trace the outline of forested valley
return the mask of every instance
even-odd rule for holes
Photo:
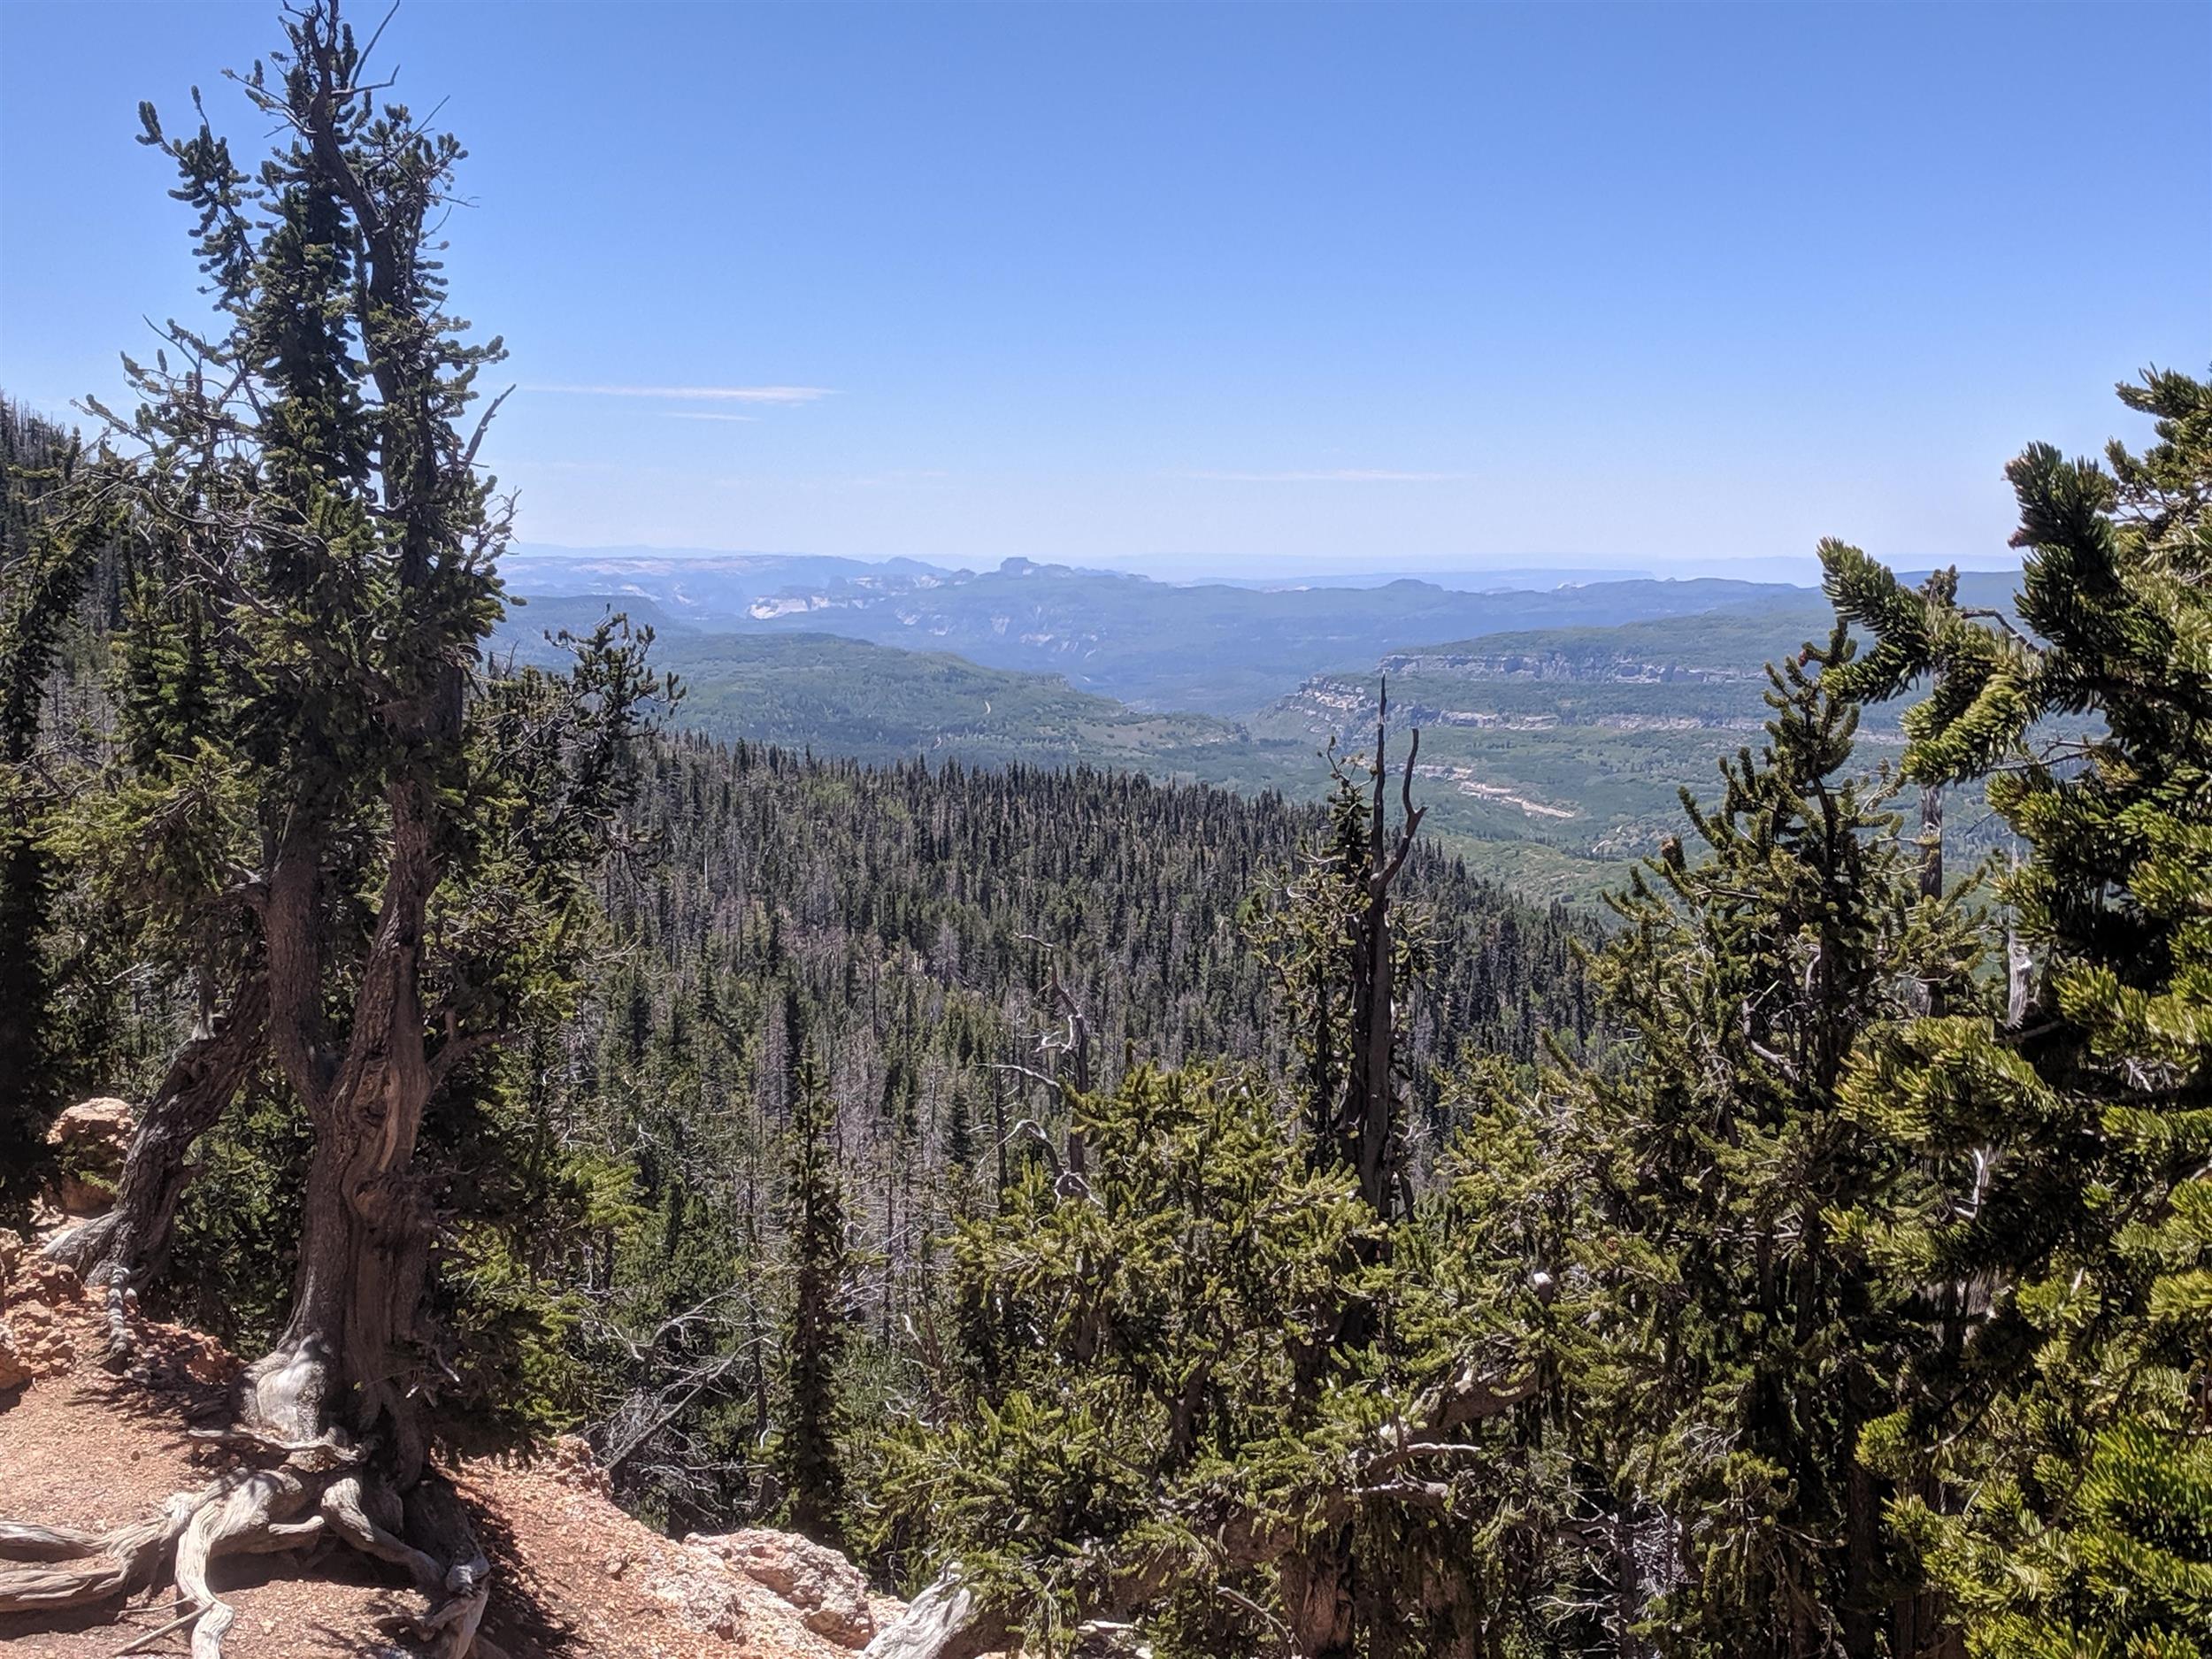
[[[453,315],[438,240],[464,152],[374,80],[335,0],[287,10],[281,54],[235,83],[274,134],[245,167],[197,107],[183,136],[144,106],[145,143],[171,167],[217,318],[128,365],[137,406],[84,405],[85,430],[0,407],[0,1199],[11,1264],[74,1275],[105,1319],[107,1367],[130,1376],[149,1312],[208,1330],[250,1361],[207,1437],[228,1459],[206,1486],[110,1530],[0,1520],[0,1630],[13,1639],[167,1585],[196,1659],[223,1652],[227,1556],[357,1551],[428,1598],[406,1649],[467,1659],[503,1586],[455,1466],[580,1432],[615,1497],[671,1534],[763,1522],[838,1547],[910,1604],[868,1648],[875,1659],[1031,1653],[1286,1659],[2199,1659],[2212,1640],[2212,384],[2156,369],[2119,388],[2135,435],[2091,459],[2032,443],[2009,465],[2025,568],[2009,612],[1966,602],[1947,569],[1909,585],[1854,545],[1821,545],[1833,622],[1770,668],[1764,721],[1602,912],[1529,905],[1425,841],[1419,737],[1381,722],[1314,806],[1104,771],[851,762],[688,733],[648,631],[611,614],[523,663],[490,650],[515,504],[477,461],[502,346]],[[127,1097],[136,1127],[119,1171],[76,1169],[49,1128],[85,1094]],[[1985,801],[2008,832],[1994,857],[1959,857],[1946,805]],[[1900,744],[1866,752],[1862,716],[1912,693]],[[52,1194],[105,1179],[105,1209],[63,1218]]]
[[[600,874],[604,927],[571,1018],[533,1036],[522,1059],[535,1186],[518,1204],[563,1195],[565,1216],[534,1215],[518,1257],[541,1282],[533,1357],[547,1394],[526,1403],[546,1421],[588,1421],[626,1501],[678,1529],[778,1512],[787,1491],[769,1448],[780,1416],[777,1377],[792,1340],[792,1241],[784,1209],[800,1054],[812,1048],[843,1224],[840,1310],[852,1328],[841,1385],[856,1423],[905,1405],[923,1353],[949,1341],[943,1285],[949,1240],[960,1220],[987,1211],[1068,1128],[1062,1079],[1082,1093],[1116,1088],[1133,1064],[1236,1056],[1279,1082],[1294,1059],[1278,970],[1253,941],[1256,910],[1293,877],[1318,813],[1125,774],[986,772],[918,763],[879,769],[671,736],[644,750],[623,854]],[[1409,1159],[1425,1173],[1456,1129],[1437,1070],[1465,1044],[1532,1063],[1547,1033],[1588,1033],[1591,995],[1572,946],[1597,936],[1592,923],[1522,905],[1440,860],[1411,862],[1405,889],[1429,914],[1425,993],[1404,1037]],[[281,1217],[298,1213],[304,1155],[279,1094],[248,1094],[211,1135],[169,1273],[175,1310],[238,1343],[265,1341],[280,1321],[291,1265]],[[169,1032],[157,1005],[145,1053],[157,1062]]]

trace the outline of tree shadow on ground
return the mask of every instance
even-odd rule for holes
[[[559,1659],[582,1651],[577,1632],[553,1609],[541,1577],[528,1563],[503,1517],[488,1505],[472,1504],[470,1512],[486,1556],[495,1563],[490,1601],[482,1631],[512,1659]]]

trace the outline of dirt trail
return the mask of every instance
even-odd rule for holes
[[[687,1544],[660,1536],[616,1509],[576,1441],[533,1465],[476,1461],[454,1472],[474,1508],[496,1576],[479,1649],[496,1659],[851,1659],[866,1632],[889,1622],[900,1604],[866,1594],[841,1561],[778,1534],[751,1532]],[[140,1323],[142,1359],[130,1376],[113,1377],[98,1368],[104,1322],[65,1270],[0,1265],[0,1379],[29,1369],[30,1380],[0,1385],[0,1518],[102,1530],[141,1517],[173,1492],[204,1486],[221,1472],[232,1455],[191,1440],[191,1429],[225,1423],[237,1362],[210,1339],[183,1328]],[[225,1643],[227,1659],[402,1659],[418,1649],[380,1629],[380,1619],[425,1611],[422,1596],[356,1552],[326,1545],[304,1557],[244,1556],[218,1561],[214,1585],[239,1615]],[[0,1653],[11,1659],[104,1659],[172,1619],[176,1607],[166,1582],[153,1594],[70,1616],[0,1617]],[[151,1641],[143,1652],[174,1655],[185,1651],[181,1632]],[[754,1574],[780,1581],[790,1600]]]

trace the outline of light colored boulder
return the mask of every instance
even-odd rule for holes
[[[64,1110],[50,1128],[47,1139],[61,1163],[62,1171],[57,1198],[65,1216],[98,1214],[112,1205],[116,1187],[136,1128],[135,1112],[128,1102],[115,1097],[93,1097]]]
[[[744,1643],[750,1635],[741,1594],[726,1574],[678,1570],[651,1572],[644,1583],[647,1592],[671,1609],[684,1626],[733,1644]]]
[[[754,1528],[718,1535],[690,1535],[686,1544],[708,1550],[800,1611],[803,1625],[841,1647],[864,1647],[876,1632],[865,1578],[841,1553],[795,1534]]]

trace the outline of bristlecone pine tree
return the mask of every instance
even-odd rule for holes
[[[1905,1024],[1875,1048],[1848,1086],[1859,1110],[1960,1177],[1907,1237],[1932,1281],[1961,1287],[1959,1328],[1926,1363],[1925,1404],[1884,1428],[1886,1464],[1928,1469],[1935,1487],[1902,1503],[1899,1520],[1924,1548],[1976,1654],[2016,1659],[2193,1659],[2212,1650],[2212,386],[2156,371],[2119,396],[2156,422],[2157,442],[2140,457],[2113,442],[2104,466],[2038,444],[2011,464],[2026,557],[2017,612],[2025,629],[1909,591],[1855,548],[1824,546],[1830,594],[1878,642],[1847,671],[1857,693],[1882,697],[1932,676],[1934,693],[1906,715],[1908,772],[1929,784],[1987,777],[1989,798],[2026,849],[2024,861],[1997,885],[2017,938],[2005,1015],[1936,1014]]]
[[[174,161],[220,324],[211,335],[173,325],[154,366],[130,365],[144,402],[116,435],[134,454],[111,472],[137,565],[119,683],[128,771],[86,832],[197,972],[207,1042],[265,1051],[312,1130],[289,1320],[272,1350],[250,1368],[235,1438],[251,1465],[106,1537],[11,1526],[0,1559],[0,1611],[107,1600],[154,1575],[173,1550],[178,1592],[197,1608],[195,1655],[215,1655],[232,1614],[208,1586],[209,1560],[229,1550],[279,1548],[327,1533],[411,1570],[438,1602],[428,1621],[442,1653],[469,1651],[488,1570],[453,1490],[427,1463],[444,1373],[424,1297],[442,1226],[415,1154],[426,1109],[534,1019],[562,1006],[586,906],[582,878],[626,802],[629,741],[661,689],[612,624],[580,643],[573,674],[484,680],[479,647],[501,610],[495,561],[508,536],[509,511],[474,465],[484,421],[462,428],[479,371],[499,344],[468,345],[448,307],[433,228],[451,208],[459,145],[386,102],[335,0],[309,0],[284,13],[285,48],[234,82],[280,136],[275,152],[249,173],[208,126],[173,140],[143,105],[144,142]],[[173,1204],[175,1165],[204,1112],[180,1125],[156,1102],[133,1158]],[[213,1062],[188,1048],[179,1065],[196,1078]]]

